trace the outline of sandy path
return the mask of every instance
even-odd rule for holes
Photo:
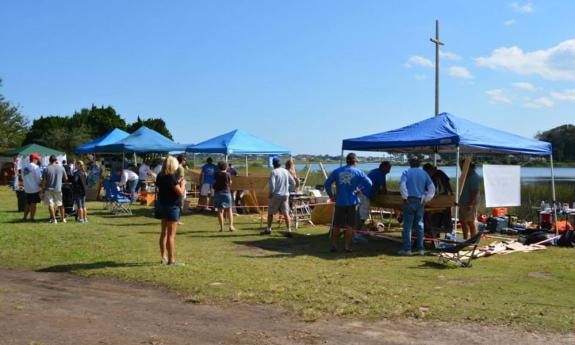
[[[160,345],[183,344],[363,344],[523,344],[575,344],[575,335],[545,334],[532,334],[504,328],[478,327],[469,324],[449,325],[438,322],[424,322],[412,320],[396,321],[384,321],[373,323],[336,320],[308,323],[299,321],[289,314],[270,306],[227,306],[223,307],[185,303],[181,297],[157,288],[102,279],[88,279],[65,273],[40,273],[0,269],[0,344],[4,345],[113,344],[141,344]]]

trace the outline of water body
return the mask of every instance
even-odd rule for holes
[[[521,178],[525,181],[540,181],[551,180],[551,172],[550,168],[536,167],[523,167],[521,170]],[[555,168],[554,171],[556,180],[571,181],[575,181],[575,168]],[[407,166],[393,166],[387,178],[389,179],[398,181],[403,171],[407,169]],[[456,175],[456,170],[455,166],[443,166],[439,168],[445,172],[449,177],[454,178]],[[367,171],[377,168],[380,164],[376,163],[360,163],[357,168]],[[339,167],[339,164],[323,164],[328,173]],[[320,171],[319,164],[312,164],[312,171]],[[301,170],[305,168],[306,164],[296,164],[296,169]],[[477,171],[479,175],[482,175],[482,169],[478,167]]]

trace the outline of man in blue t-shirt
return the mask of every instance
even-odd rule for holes
[[[425,255],[423,240],[424,230],[423,225],[424,205],[434,197],[435,193],[435,187],[430,177],[427,172],[420,168],[420,161],[416,158],[410,159],[410,168],[403,172],[400,181],[400,191],[403,201],[402,211],[403,215],[402,248],[398,254],[405,256],[411,256],[412,228],[416,228],[417,240],[417,247],[419,255]]]
[[[357,156],[353,153],[349,153],[346,158],[346,165],[336,169],[329,176],[325,183],[325,189],[330,199],[335,200],[335,207],[332,228],[332,244],[331,251],[336,253],[340,230],[345,230],[345,235],[344,248],[346,252],[351,252],[351,243],[353,230],[357,228],[357,206],[359,203],[358,191],[363,190],[367,190],[372,187],[372,183],[365,173],[354,167],[357,163]],[[332,190],[332,185],[335,181],[336,189],[335,196]]]
[[[359,196],[360,200],[359,211],[360,226],[362,226],[369,217],[370,204],[370,200],[374,198],[377,194],[382,193],[384,194],[387,193],[386,182],[386,175],[390,172],[391,166],[390,161],[384,161],[380,163],[378,168],[370,171],[367,175],[372,182],[373,183],[372,187],[362,191],[362,192]]]
[[[205,211],[210,211],[210,198],[214,195],[214,191],[213,186],[215,182],[215,174],[218,170],[211,157],[208,157],[206,162],[208,163],[202,166],[200,177],[200,197],[198,203],[201,208],[203,206]]]

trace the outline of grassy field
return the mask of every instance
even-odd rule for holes
[[[21,214],[16,212],[16,200],[13,192],[3,185],[0,189],[0,256],[1,266],[32,270],[70,272],[86,276],[100,276],[156,284],[181,292],[189,303],[261,303],[278,305],[293,311],[303,319],[310,321],[331,316],[367,319],[415,317],[423,319],[469,321],[534,329],[570,332],[575,330],[575,302],[572,291],[575,286],[575,269],[572,249],[554,248],[527,254],[517,254],[480,259],[469,269],[439,266],[435,257],[398,257],[393,254],[399,249],[397,244],[373,240],[367,245],[357,245],[353,254],[328,253],[327,227],[302,227],[293,239],[284,238],[278,231],[270,237],[259,236],[259,220],[251,216],[239,216],[236,233],[218,233],[216,217],[209,215],[184,216],[177,238],[177,258],[186,263],[185,267],[161,267],[157,245],[159,224],[151,216],[152,208],[136,207],[134,216],[114,216],[103,210],[101,203],[89,202],[90,224],[48,224],[45,207],[40,208],[39,223],[20,223]]]

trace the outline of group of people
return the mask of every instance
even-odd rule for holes
[[[346,156],[346,165],[334,170],[327,179],[325,183],[325,189],[330,198],[335,201],[335,207],[332,225],[332,241],[331,252],[337,251],[340,232],[344,230],[344,250],[349,253],[351,249],[353,231],[359,229],[369,216],[370,201],[377,193],[386,193],[386,174],[390,172],[391,164],[386,161],[382,162],[378,168],[371,171],[367,174],[356,168],[357,158],[353,152]],[[410,167],[402,173],[400,180],[400,192],[403,202],[401,212],[403,221],[402,236],[402,246],[398,254],[404,256],[412,255],[412,230],[416,231],[416,247],[419,255],[425,255],[424,240],[424,219],[425,205],[437,194],[445,195],[453,193],[447,174],[428,163],[421,170],[419,158],[412,158],[409,163]],[[461,224],[464,238],[476,235],[475,222],[479,200],[479,189],[480,179],[475,170],[475,164],[470,164],[459,202]],[[450,210],[442,214],[443,220],[447,216],[451,222]],[[335,182],[335,193],[331,188]],[[463,161],[459,164],[463,166]]]
[[[66,214],[63,202],[62,185],[65,181],[71,183],[73,198],[76,210],[76,221],[80,223],[87,223],[86,194],[87,187],[86,183],[87,175],[83,161],[77,160],[71,167],[63,162],[59,165],[57,159],[54,155],[49,157],[49,165],[42,169],[39,164],[41,158],[37,153],[32,153],[29,157],[29,162],[22,167],[21,172],[24,190],[26,197],[26,206],[24,211],[23,220],[34,222],[37,209],[37,204],[43,199],[48,208],[50,217],[50,223],[56,224],[58,222],[56,216],[56,209],[58,209],[60,216],[60,221],[66,223]]]

